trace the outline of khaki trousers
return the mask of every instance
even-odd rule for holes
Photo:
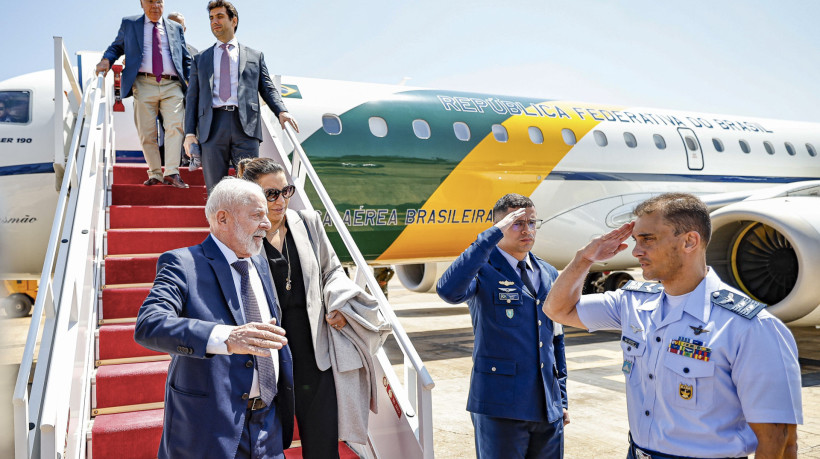
[[[148,166],[148,178],[155,178],[161,181],[164,176],[178,174],[183,139],[184,99],[181,82],[162,78],[158,84],[155,78],[138,75],[132,87],[134,98],[134,117],[144,156]],[[165,131],[165,169],[163,173],[157,137],[157,117],[161,112],[163,120],[163,127]]]

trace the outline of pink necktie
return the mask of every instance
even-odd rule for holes
[[[222,52],[220,66],[220,74],[219,97],[222,101],[227,101],[231,95],[231,84],[230,63],[230,59],[227,51],[234,46],[223,42],[220,46],[223,50]]]
[[[161,49],[161,43],[160,34],[158,26],[158,22],[153,22],[152,41],[152,70],[158,84],[161,80],[163,71],[163,63]]]

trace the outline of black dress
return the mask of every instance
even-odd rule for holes
[[[306,303],[306,296],[301,265],[297,249],[290,230],[286,223],[287,231],[283,251],[279,252],[265,238],[264,247],[270,266],[282,313],[282,326],[285,330],[289,346],[293,356],[295,411],[302,448],[302,458],[338,458],[338,420],[336,394],[332,370],[320,371],[317,367]],[[286,289],[288,273],[288,263],[290,267],[291,290]]]

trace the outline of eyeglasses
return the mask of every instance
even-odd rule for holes
[[[294,185],[288,185],[280,189],[271,188],[264,190],[264,194],[266,198],[269,202],[275,202],[281,194],[285,199],[289,199],[295,193],[296,189]]]
[[[540,228],[545,221],[541,219],[534,219],[527,221],[521,220],[514,222],[511,226],[514,231],[522,231],[526,228],[531,231],[533,231]]]

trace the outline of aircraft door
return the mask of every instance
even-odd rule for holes
[[[703,154],[700,142],[692,129],[686,128],[678,128],[679,135],[680,135],[683,142],[687,157],[687,165],[690,170],[702,170],[704,166]]]

